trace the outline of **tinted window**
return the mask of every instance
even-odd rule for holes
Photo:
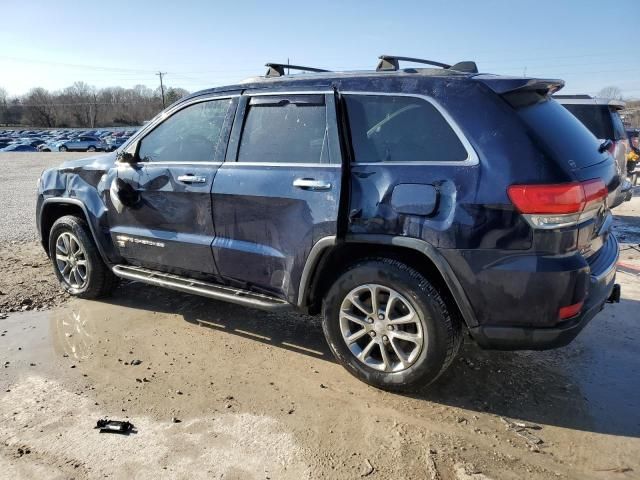
[[[625,128],[621,118],[617,110],[610,107],[611,116],[613,125],[614,135],[614,140],[622,140],[627,138]]]
[[[246,117],[239,148],[238,161],[247,162],[306,163],[318,163],[327,161],[327,146],[326,110],[323,95],[310,95],[287,98],[281,97],[256,97],[252,99]]]
[[[553,100],[550,100],[517,110],[520,116],[538,138],[534,139],[540,142],[557,161],[566,162],[573,169],[586,167],[606,160],[608,156],[607,152],[602,154],[597,151],[601,143],[581,122],[559,103]]]
[[[568,104],[562,105],[582,122],[591,132],[597,139],[615,139],[614,134],[611,114],[608,106],[591,104],[592,105]]]
[[[430,103],[420,98],[410,97],[345,95],[352,142],[356,162],[404,162],[421,161],[444,162],[463,161],[467,159],[468,154],[457,135],[439,111]]]
[[[222,99],[196,103],[181,110],[169,117],[141,140],[138,155],[142,161],[203,162],[214,160],[214,155],[220,139],[220,135],[228,109],[231,103],[231,99]]]

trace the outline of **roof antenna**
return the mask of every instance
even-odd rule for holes
[[[290,73],[289,67],[290,63],[289,61],[289,57],[287,57],[287,75],[291,74]]]

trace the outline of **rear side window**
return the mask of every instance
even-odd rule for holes
[[[560,162],[565,162],[572,169],[579,169],[607,160],[608,154],[598,152],[600,141],[591,133],[587,127],[563,106],[555,100],[548,100],[543,102],[517,110],[518,114],[536,137],[537,141],[542,145],[550,156]]]
[[[298,95],[291,97],[274,96],[270,97],[255,97],[251,99],[240,142],[237,161],[242,162],[286,163],[328,163],[326,109],[324,95]]]
[[[434,105],[421,98],[401,96],[361,95],[345,95],[346,106],[348,115],[355,161],[359,163],[382,162],[456,162],[465,161],[468,157],[468,153],[450,125]]]

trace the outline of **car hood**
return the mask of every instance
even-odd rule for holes
[[[60,170],[71,170],[83,168],[96,169],[103,170],[109,168],[115,164],[116,154],[114,151],[109,153],[96,155],[81,159],[64,162],[57,168]]]

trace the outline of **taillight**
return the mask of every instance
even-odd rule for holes
[[[558,313],[560,320],[565,320],[573,317],[577,315],[582,309],[584,302],[582,301],[575,304],[563,307],[560,308]]]
[[[540,185],[513,185],[508,188],[508,194],[511,201],[533,227],[547,229],[559,228],[574,225],[594,217],[606,198],[608,193],[604,182],[599,179],[582,182],[577,182],[562,184]]]

